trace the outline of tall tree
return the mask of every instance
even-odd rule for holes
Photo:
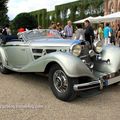
[[[19,28],[24,27],[22,28],[32,29],[37,27],[37,21],[35,17],[29,13],[21,13],[17,15],[12,22],[12,26],[15,31],[17,31]]]
[[[9,23],[9,19],[7,15],[7,10],[8,12],[7,7],[8,0],[0,0],[0,26],[3,26]]]

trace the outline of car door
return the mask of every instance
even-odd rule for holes
[[[29,44],[25,43],[22,41],[16,41],[18,42],[14,41],[16,42],[10,42],[5,45],[5,50],[7,57],[7,62],[8,66],[16,68],[20,68],[23,67],[29,63],[30,59],[30,53]]]

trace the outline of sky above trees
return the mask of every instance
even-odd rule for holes
[[[54,10],[55,6],[55,5],[59,5],[65,3],[76,1],[79,1],[77,0],[9,0],[8,5],[7,3],[8,9],[8,15],[11,21],[17,14],[24,12],[28,12],[40,9],[46,8],[48,11],[53,10]]]

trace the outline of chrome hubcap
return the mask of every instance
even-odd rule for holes
[[[54,85],[57,90],[57,91],[61,93],[66,92],[66,91],[68,87],[68,81],[67,77],[63,71],[61,70],[57,70],[53,75],[53,79]]]

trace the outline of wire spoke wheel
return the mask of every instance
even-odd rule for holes
[[[68,87],[68,81],[67,77],[62,70],[58,70],[54,73],[53,78],[53,80],[55,88],[59,91],[57,92],[61,92],[60,93],[66,92],[66,91]]]
[[[72,100],[76,97],[76,93],[73,88],[73,86],[76,82],[77,84],[77,80],[73,78],[68,77],[66,73],[64,71],[58,64],[54,64],[51,68],[49,72],[49,80],[52,91],[55,96],[59,99],[64,101],[68,101]]]

